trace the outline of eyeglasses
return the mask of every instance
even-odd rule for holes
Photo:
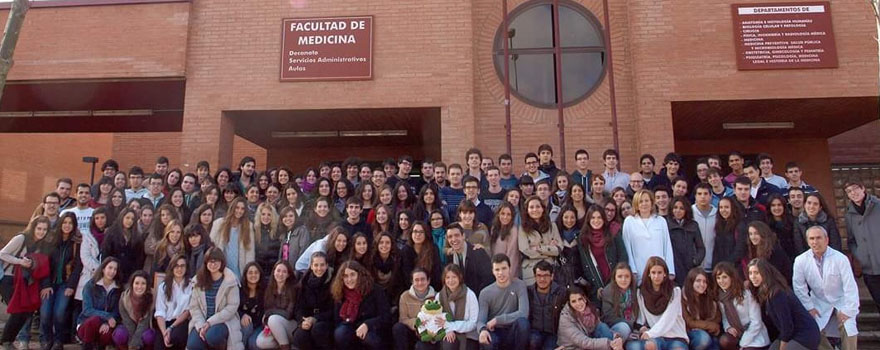
[[[176,268],[186,268],[187,266],[188,265],[184,263],[182,264],[177,264],[173,267]]]
[[[468,189],[477,189],[480,187],[478,186],[466,186],[463,188]]]
[[[51,205],[59,205],[60,203],[56,201],[46,201],[48,202],[44,202],[44,204]]]

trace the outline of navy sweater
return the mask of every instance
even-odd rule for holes
[[[778,340],[788,342],[793,340],[810,349],[817,349],[820,339],[820,332],[814,319],[791,291],[782,291],[771,297],[764,306],[774,326],[778,329],[779,333]]]

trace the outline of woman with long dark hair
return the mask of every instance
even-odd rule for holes
[[[232,203],[229,210],[224,218],[216,220],[210,234],[211,241],[220,249],[225,253],[227,265],[223,266],[227,268],[238,278],[241,274],[241,267],[250,262],[255,260],[255,236],[252,222],[248,219],[246,205],[244,198],[236,198]]]
[[[439,290],[442,286],[441,275],[442,267],[440,261],[440,257],[439,250],[433,242],[427,225],[421,221],[415,221],[412,226],[408,240],[408,245],[414,254],[414,267],[421,268],[427,272],[431,285],[435,290]]]
[[[707,273],[703,271],[702,267],[698,266],[693,268],[688,272],[684,281],[682,302],[683,314],[688,331],[691,350],[718,349],[718,338],[721,334],[721,313],[715,300],[709,277]]]
[[[715,266],[712,273],[717,286],[717,300],[720,306],[722,313],[723,332],[719,338],[719,344],[722,350],[735,350],[739,348],[765,348],[770,344],[768,332],[762,319],[761,306],[749,289],[744,288],[744,282],[737,268],[732,263],[722,262]]]
[[[429,220],[430,213],[435,210],[440,210],[445,213],[447,210],[440,197],[440,191],[438,187],[435,183],[428,183],[421,188],[417,197],[417,201],[413,209],[414,215],[416,220],[420,220],[426,222]]]
[[[518,238],[518,246],[521,253],[525,255],[521,269],[524,283],[529,284],[534,283],[534,266],[540,261],[546,261],[554,265],[556,259],[560,253],[562,240],[556,224],[550,221],[547,207],[538,196],[532,195],[524,202],[526,210],[522,214],[522,230]]]
[[[393,195],[392,203],[392,207],[395,211],[412,210],[415,203],[416,199],[407,181],[399,181],[394,185],[392,193]]]
[[[245,343],[245,349],[256,349],[256,340],[264,325],[265,297],[265,279],[261,269],[258,263],[254,261],[245,265],[241,288],[240,289],[240,302],[238,312],[240,320],[242,339]]]
[[[338,212],[335,210],[331,209],[331,202],[329,198],[321,196],[313,201],[312,202],[311,210],[305,224],[310,236],[310,243],[322,238],[328,233],[330,228],[340,222]]]
[[[135,225],[136,221],[136,212],[126,208],[121,212],[116,221],[108,230],[101,247],[101,252],[102,256],[107,257],[111,256],[117,258],[120,262],[120,268],[118,272],[121,280],[125,281],[136,270],[144,264],[143,243],[136,233]]]
[[[349,260],[357,261],[363,265],[366,266],[368,262],[370,250],[369,242],[367,237],[363,232],[358,232],[352,236],[351,241],[352,241],[348,259]]]
[[[158,337],[155,341],[154,349],[159,350],[171,349],[184,350],[186,343],[190,316],[189,307],[193,286],[189,277],[189,267],[186,257],[180,253],[171,258],[171,263],[165,271],[165,276],[156,289],[157,291],[154,316],[158,330]]]
[[[333,197],[333,201],[334,207],[340,215],[344,215],[346,207],[346,200],[354,195],[354,187],[350,181],[344,178],[343,178],[335,183],[332,199]]]
[[[113,330],[112,338],[116,349],[143,349],[152,347],[156,337],[155,331],[151,327],[151,321],[153,313],[153,298],[149,286],[150,275],[141,269],[133,273],[129,279],[125,289],[122,293],[119,300],[119,313],[121,320],[120,324]]]
[[[673,281],[669,277],[669,270],[666,263],[662,258],[654,256],[649,258],[646,263],[638,293],[639,315],[637,323],[641,325],[639,342],[646,348],[650,348],[649,343],[653,343],[653,348],[660,350],[688,350],[688,338],[685,321],[682,316],[682,293],[680,288],[675,286]]]
[[[390,233],[384,232],[374,238],[373,246],[371,252],[368,266],[372,276],[372,280],[385,291],[385,295],[389,298],[387,301],[390,305],[396,305],[399,300],[399,296],[406,288],[408,274],[413,268],[411,264],[407,264],[400,251],[394,243],[393,238]]]
[[[361,217],[362,222],[368,222],[369,214],[373,207],[376,203],[377,199],[377,192],[374,185],[368,181],[363,181],[355,188],[355,197],[360,198],[363,203]]]
[[[215,174],[214,178],[214,182],[218,189],[225,189],[229,185],[232,178],[232,171],[228,168],[220,168]]]
[[[194,276],[199,267],[204,264],[204,257],[208,249],[213,246],[208,235],[208,233],[202,225],[195,225],[191,224],[184,229],[184,235],[186,239],[185,248],[185,255],[187,262],[187,278]]]
[[[348,233],[342,227],[337,225],[331,228],[324,246],[323,251],[328,255],[328,262],[333,269],[334,275],[338,270],[339,266],[346,260],[349,254],[350,246],[349,242],[350,240]]]
[[[297,305],[294,320],[299,322],[299,326],[294,330],[292,338],[291,345],[298,349],[330,349],[334,327],[334,301],[331,292],[332,275],[328,271],[327,256],[322,252],[315,252],[310,258],[309,269],[300,281],[300,296],[297,300]]]
[[[110,200],[104,205],[107,209],[108,217],[109,221],[113,222],[120,213],[122,209],[126,207],[126,199],[125,194],[123,189],[119,188],[114,188],[110,193]]]
[[[766,260],[758,258],[748,262],[748,274],[750,283],[749,290],[755,296],[772,323],[779,332],[779,337],[771,344],[770,349],[786,349],[790,350],[805,349],[817,349],[820,341],[820,332],[814,317],[809,313],[790,289],[787,282],[779,271]]]
[[[170,191],[166,204],[169,204],[173,207],[181,221],[184,226],[188,224],[192,214],[191,208],[186,205],[185,200],[185,194],[181,188],[175,188]]]
[[[806,240],[806,232],[808,228],[815,226],[820,226],[824,228],[828,234],[829,246],[839,251],[842,251],[841,238],[837,225],[837,221],[829,206],[826,203],[823,196],[818,193],[810,193],[805,196],[803,210],[797,219],[797,228],[794,237],[794,243],[798,255],[809,249]]]
[[[639,305],[637,301],[637,290],[635,278],[628,264],[624,262],[621,262],[616,264],[611,271],[612,279],[602,290],[600,295],[600,299],[602,303],[602,320],[605,324],[609,325],[612,332],[617,336],[624,339],[628,339],[634,327],[639,314]]]
[[[360,345],[375,350],[382,349],[385,344],[381,336],[388,330],[390,323],[390,307],[384,289],[375,283],[367,270],[357,262],[349,261],[342,264],[331,286],[331,293],[335,303],[333,315],[336,326],[334,333],[335,346],[339,349],[349,349],[356,345]],[[390,235],[385,237],[390,239]]]
[[[790,208],[786,200],[782,195],[773,193],[768,197],[767,206],[767,222],[772,230],[776,235],[779,245],[790,259],[792,264],[797,254],[797,250],[795,246],[794,239],[796,227],[796,222],[797,218],[791,214]]]
[[[276,349],[287,350],[291,349],[290,336],[297,327],[297,322],[294,318],[294,312],[298,291],[293,267],[287,261],[281,260],[276,262],[272,270],[272,275],[265,294],[263,322],[267,330],[261,332],[256,341],[257,349]]]
[[[624,339],[619,337],[615,338],[610,328],[600,320],[598,310],[590,303],[590,299],[581,287],[573,286],[568,288],[568,301],[562,309],[559,316],[558,335],[558,342],[559,348],[568,350],[589,349],[609,349],[623,350]]]
[[[559,211],[556,220],[556,224],[559,229],[562,240],[562,249],[558,259],[559,267],[554,274],[555,281],[565,288],[576,285],[582,285],[583,277],[582,265],[580,261],[579,244],[578,238],[580,234],[582,227],[577,225],[577,211],[573,206],[565,204]],[[594,293],[590,296],[590,300],[595,303],[598,296]]]
[[[104,227],[106,227],[106,215],[103,208],[97,208],[93,214],[91,221],[91,229],[85,232],[81,232],[82,243],[79,250],[80,262],[78,266],[79,278],[74,296],[75,300],[83,301],[83,290],[93,276],[98,270],[102,262],[101,257],[100,243],[98,237],[103,238]],[[114,274],[116,273],[114,268]]]
[[[140,237],[143,243],[144,257],[143,264],[144,270],[152,271],[153,266],[158,245],[164,236],[165,227],[173,220],[180,222],[180,218],[177,211],[169,204],[162,204],[158,209],[158,219],[154,218],[151,224],[147,235]]]
[[[52,294],[43,300],[40,310],[41,342],[49,345],[43,348],[61,349],[56,344],[61,345],[68,337],[70,332],[69,323],[70,318],[67,314],[68,306],[77,287],[78,279],[80,241],[75,214],[70,211],[60,216],[56,230],[52,234],[57,245],[50,257]]]
[[[218,248],[212,248],[206,254],[205,263],[196,274],[195,283],[189,308],[192,319],[189,325],[189,333],[186,348],[190,350],[222,349],[231,350],[244,350],[240,326],[240,322],[237,311],[240,303],[239,287],[238,280],[234,273],[226,267],[226,254]]]
[[[278,256],[279,260],[287,260],[293,265],[310,243],[310,236],[308,230],[305,225],[300,224],[298,221],[299,216],[295,208],[287,206],[282,209],[279,216],[278,231],[281,242],[279,249]]]
[[[375,237],[382,232],[391,232],[394,230],[394,226],[396,226],[391,223],[393,210],[389,206],[382,204],[377,204],[370,213],[373,214],[373,219],[371,224],[372,232],[372,236]]]
[[[113,257],[106,257],[89,279],[82,291],[82,311],[77,318],[77,335],[83,343],[83,349],[88,350],[94,349],[112,344],[112,331],[120,322],[119,305],[121,290],[119,286],[120,280],[117,272],[120,266],[119,261]]]
[[[682,286],[685,282],[686,272],[702,264],[706,251],[699,226],[694,219],[690,202],[684,197],[674,197],[670,206],[671,215],[666,217],[667,224],[672,245],[676,275],[675,281],[677,285]]]
[[[747,257],[742,263],[743,271],[747,273],[747,262],[759,258],[767,260],[781,272],[786,281],[792,281],[793,267],[790,259],[782,248],[779,246],[776,235],[764,221],[753,221],[748,224]]]
[[[591,301],[596,302],[598,297],[597,293],[599,289],[609,283],[615,276],[613,269],[621,263],[625,264],[629,261],[624,245],[622,235],[613,235],[600,205],[591,205],[588,210],[586,216],[586,221],[582,227],[578,241],[579,262],[581,266],[580,270],[589,287],[587,294]],[[609,323],[610,327],[615,325]]]
[[[587,209],[593,204],[592,199],[588,196],[584,186],[579,183],[572,183],[570,190],[570,194],[566,202],[566,204],[573,206],[577,212],[578,227],[581,227],[585,221]]]
[[[745,253],[746,242],[748,235],[747,225],[742,217],[743,214],[738,210],[734,203],[734,199],[730,197],[724,197],[718,201],[718,213],[716,217],[715,230],[716,235],[713,250],[713,267],[719,263],[726,261],[737,265]]]
[[[214,209],[207,204],[202,204],[194,210],[190,223],[197,224],[202,226],[205,232],[211,232],[213,226],[214,218]]]
[[[518,239],[520,229],[519,226],[515,225],[514,218],[516,211],[513,205],[506,201],[502,201],[498,208],[496,209],[492,225],[489,231],[490,252],[493,256],[500,253],[508,256],[510,260],[510,270],[513,276],[518,277],[521,273],[521,257],[519,252]],[[444,235],[444,245],[445,243],[445,233]]]
[[[299,187],[295,183],[291,182],[282,188],[283,198],[279,200],[278,204],[276,206],[279,212],[288,207],[292,208],[296,213],[298,217],[306,217],[307,212],[305,204],[305,199]],[[299,225],[303,225],[302,221]]]

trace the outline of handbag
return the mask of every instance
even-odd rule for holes
[[[13,276],[10,270],[15,266],[12,264],[0,261],[0,266],[2,266],[2,278],[0,278],[0,298],[4,304],[8,305],[12,297],[14,290],[14,280]],[[22,245],[14,255],[18,258],[24,248],[24,243]]]

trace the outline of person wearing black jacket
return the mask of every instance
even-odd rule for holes
[[[70,301],[78,284],[80,265],[79,254],[80,238],[78,238],[76,216],[73,212],[68,212],[61,216],[54,237],[57,245],[50,257],[50,281],[53,292],[50,297],[43,299],[40,310],[41,337],[45,339],[41,341],[50,344],[45,348],[60,349],[56,344],[60,345],[69,338],[70,328],[67,310]]]
[[[748,177],[740,176],[734,181],[734,190],[735,204],[747,223],[755,220],[764,221],[766,218],[766,207],[751,196],[751,183]]]
[[[694,221],[690,202],[684,197],[675,197],[672,202],[671,209],[672,215],[667,217],[668,229],[673,251],[675,270],[679,272],[675,275],[676,284],[681,287],[685,281],[687,274],[685,271],[689,271],[694,267],[700,266],[705,256],[706,251],[699,225]]]
[[[238,313],[240,319],[242,336],[242,340],[245,344],[246,349],[256,349],[256,340],[259,335],[263,325],[264,305],[264,290],[265,284],[262,283],[262,274],[260,266],[256,261],[252,261],[245,266],[243,272],[242,286],[239,290],[240,295]]]
[[[362,217],[363,207],[363,200],[356,196],[351,196],[345,201],[346,205],[345,209],[346,217],[341,222],[340,226],[347,232],[349,237],[350,237],[359,232],[364,234],[367,238],[368,244],[372,244],[373,237],[371,228]]]
[[[485,287],[494,282],[494,277],[491,270],[491,261],[486,251],[482,248],[477,248],[466,242],[464,237],[463,228],[457,223],[453,223],[448,226],[446,230],[446,245],[445,254],[447,263],[452,263],[460,266],[464,272],[464,279],[465,285],[476,293],[480,291]]]
[[[358,345],[374,350],[387,348],[386,343],[382,336],[390,327],[390,305],[382,287],[374,283],[370,273],[361,265],[354,261],[346,261],[341,266],[331,286],[331,292],[335,304],[333,312],[335,328],[334,333],[335,348],[340,349],[350,349]]]
[[[837,225],[837,221],[827,205],[823,197],[818,193],[811,193],[806,195],[804,202],[804,209],[797,219],[794,239],[794,243],[797,255],[809,249],[806,239],[806,233],[807,229],[813,226],[822,226],[828,234],[829,242],[829,246],[839,251],[842,251],[842,240]]]
[[[540,261],[533,268],[536,282],[527,288],[529,303],[529,313],[528,318],[530,326],[529,349],[554,349],[557,345],[557,334],[559,314],[567,300],[565,288],[554,282],[554,266],[545,261]]]
[[[281,246],[281,240],[278,223],[279,221],[278,215],[274,206],[266,202],[259,204],[257,209],[255,226],[259,228],[259,232],[255,234],[256,241],[255,250],[255,259],[259,263],[262,273],[264,283],[271,278],[273,266],[279,259],[279,254]]]
[[[121,281],[126,281],[130,275],[144,265],[145,254],[144,253],[144,244],[141,238],[136,232],[135,225],[137,217],[135,211],[125,207],[119,214],[113,225],[107,229],[107,233],[102,243],[100,251],[103,257],[113,257],[119,260],[119,273]]]
[[[332,336],[334,329],[334,303],[331,291],[332,276],[328,271],[327,256],[322,252],[316,252],[311,255],[309,270],[300,281],[300,293],[295,310],[294,319],[299,322],[299,326],[294,330],[291,344],[294,349],[332,349]]]
[[[719,200],[718,213],[715,226],[715,231],[716,235],[713,250],[713,260],[712,264],[713,268],[720,262],[725,261],[732,263],[736,266],[740,265],[740,260],[745,253],[745,243],[748,235],[747,230],[747,225],[741,218],[742,213],[734,207],[734,199],[726,197]]]

